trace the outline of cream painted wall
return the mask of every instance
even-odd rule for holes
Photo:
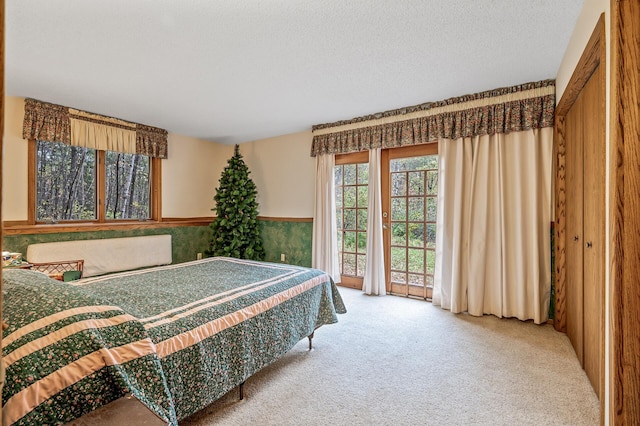
[[[5,97],[3,150],[2,173],[2,194],[3,198],[2,205],[2,220],[7,221],[27,220],[27,188],[28,184],[27,165],[28,144],[22,137],[22,128],[24,117],[24,99],[15,97]]]
[[[213,208],[215,204],[213,200],[220,175],[228,157],[228,152],[232,152],[227,146],[169,132],[168,138],[169,148],[168,158],[162,162],[162,214],[164,218],[209,217],[214,215]]]
[[[258,201],[260,205],[259,215],[269,217],[309,218],[313,217],[315,178],[315,159],[310,156],[312,137],[311,129],[307,131],[240,144],[240,151],[251,171],[251,177],[256,184],[258,191]]]
[[[558,72],[556,76],[556,102],[559,102],[563,94],[597,22],[601,14],[605,12],[606,28],[607,52],[609,52],[610,29],[610,4],[609,0],[584,0],[584,4],[564,55]],[[607,80],[609,75],[609,65],[607,62]]]
[[[164,217],[209,217],[213,215],[212,209],[214,205],[213,198],[220,174],[232,149],[224,145],[188,137],[169,132],[169,158],[162,161],[162,213]],[[2,219],[8,221],[16,221],[27,220],[28,203],[27,198],[27,143],[22,137],[22,125],[24,117],[24,98],[5,97],[5,129],[3,145],[3,188]]]
[[[560,67],[556,77],[556,101],[559,102],[601,14],[605,13],[606,57],[606,143],[607,148],[606,155],[606,249],[606,260],[611,258],[610,237],[610,219],[609,215],[612,197],[610,191],[611,156],[610,129],[610,75],[611,53],[610,47],[611,33],[610,0],[585,0],[582,9]],[[605,402],[604,423],[609,425],[609,414],[610,388],[609,384],[610,372],[610,325],[611,321],[610,314],[610,269],[605,267],[605,389],[603,397]],[[609,266],[609,260],[605,263]]]

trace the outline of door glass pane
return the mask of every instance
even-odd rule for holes
[[[408,197],[409,206],[408,211],[410,221],[424,221],[424,214],[425,216],[424,207],[424,201],[425,201],[423,197]]]
[[[344,214],[344,222],[343,226],[345,230],[355,230],[356,228],[356,209],[345,209],[343,210]]]
[[[391,175],[391,196],[402,196],[406,195],[406,173],[395,173]]]
[[[367,210],[365,209],[358,209],[357,212],[357,230],[364,231],[368,230],[367,229]]]
[[[415,288],[411,292],[407,286],[404,294],[427,294],[424,286],[432,286],[435,261],[435,252],[437,201],[438,163],[436,155],[394,159],[390,160],[391,198],[391,276],[393,284],[402,284],[424,288],[425,293],[417,293]]]
[[[427,215],[426,220],[429,222],[435,222],[436,220],[437,208],[437,199],[434,197],[428,197],[427,200]]]
[[[355,186],[351,186],[349,187],[344,187],[344,192],[343,190],[344,197],[343,201],[345,209],[346,208],[355,208],[356,206],[356,196],[357,190]]]
[[[406,279],[406,273],[402,272],[392,272],[391,275],[391,281],[395,283],[404,284],[407,282]]]
[[[357,201],[357,207],[365,209],[365,212],[368,205],[368,186],[358,186],[357,189],[358,200]]]
[[[359,163],[361,164],[357,164],[357,184],[360,185],[368,185],[368,179],[369,167],[368,163]]]
[[[408,272],[423,273],[425,272],[424,250],[411,248],[408,251]]]
[[[418,274],[409,274],[409,284],[414,285],[423,286],[424,284],[424,275]]]
[[[424,247],[424,223],[409,223],[408,226],[409,231],[408,232],[408,246],[413,247]]]
[[[436,240],[436,225],[434,224],[427,224],[426,229],[427,227],[427,235],[426,237],[427,247],[431,248],[435,248]]]
[[[344,233],[343,231],[344,241],[344,251],[349,252],[355,252],[356,248],[356,232],[350,231],[345,231]]]
[[[408,172],[409,180],[409,195],[424,195],[424,180],[425,172]]]
[[[406,271],[406,249],[402,248],[395,247],[391,247],[391,266],[392,270],[402,271]]]
[[[343,184],[346,185],[355,185],[357,181],[356,180],[356,164],[349,164],[342,166],[344,167],[343,178],[344,180]]]
[[[395,222],[397,223],[392,223],[391,228],[392,232],[391,233],[391,244],[396,245],[407,246],[406,239],[406,234],[407,224],[403,222],[399,223]]]
[[[353,277],[363,277],[366,260],[366,238],[368,195],[368,163],[335,165],[334,172],[337,235],[341,274]]]
[[[392,208],[391,221],[406,221],[406,198],[392,198]]]
[[[343,254],[342,273],[344,275],[355,276],[356,274],[356,265],[355,254],[345,253]]]
[[[366,253],[366,233],[364,232],[358,232],[357,235],[357,252],[360,253]]]
[[[407,242],[407,224],[402,222],[395,222],[391,224],[391,245],[397,246],[398,245],[403,246],[407,245],[406,240]]]
[[[438,177],[438,172],[436,171],[428,171],[427,174],[427,194],[430,195],[436,195],[437,193]]]
[[[394,159],[390,165],[391,172],[423,170],[427,168],[427,157],[421,156],[416,157],[410,157]]]

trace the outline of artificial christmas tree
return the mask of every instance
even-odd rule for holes
[[[258,213],[258,204],[256,200],[257,190],[255,185],[249,176],[250,172],[239,151],[239,146],[235,144],[234,155],[229,160],[221,175],[219,187],[214,198],[216,205],[215,209],[216,217],[210,226],[214,232],[209,249],[204,252],[210,256],[224,256],[245,259],[264,260],[264,250],[257,217]]]

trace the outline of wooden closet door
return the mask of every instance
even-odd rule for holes
[[[583,256],[583,145],[582,141],[583,105],[584,94],[582,92],[565,117],[566,141],[566,234],[567,238],[566,247],[566,298],[567,302],[566,311],[567,333],[582,366],[584,361],[583,350]]]
[[[584,194],[583,200],[584,210],[583,234],[584,264],[583,305],[584,316],[583,325],[584,369],[596,393],[601,396],[600,372],[603,361],[603,305],[605,242],[605,153],[604,121],[601,92],[599,84],[603,67],[599,66],[594,72],[583,91],[583,106]]]

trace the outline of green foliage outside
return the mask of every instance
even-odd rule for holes
[[[258,214],[257,189],[254,183],[249,176],[250,172],[239,151],[239,146],[235,145],[234,156],[229,159],[228,164],[223,171],[219,181],[220,185],[214,198],[216,205],[215,209],[216,217],[210,226],[213,232],[213,236],[209,249],[204,252],[209,256],[224,256],[244,259],[263,260],[265,255],[263,243],[257,218]]]
[[[105,160],[104,175],[98,176],[96,165],[99,151],[90,148],[68,145],[59,142],[37,141],[36,148],[36,221],[48,222],[86,220],[95,220],[98,216],[96,197],[98,190],[98,182],[103,181],[105,192],[104,211],[106,219],[148,219],[150,214],[150,158],[142,155],[105,151]]]
[[[434,155],[397,159],[390,161],[391,181],[391,266],[394,271],[406,271],[412,274],[434,274],[435,254],[438,172],[438,158]],[[343,254],[342,271],[345,275],[360,275],[366,261],[366,237],[368,194],[368,163],[337,165],[334,170],[334,178],[336,185],[336,198],[338,237],[338,244]],[[394,279],[398,282],[404,282],[404,274],[400,274]]]

